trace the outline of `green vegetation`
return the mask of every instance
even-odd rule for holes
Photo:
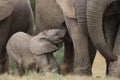
[[[35,0],[30,0],[31,5],[33,12],[34,14],[35,12]]]

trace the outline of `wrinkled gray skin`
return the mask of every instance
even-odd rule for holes
[[[33,32],[33,16],[30,5],[29,0],[0,0],[0,73],[3,73],[8,71],[8,57],[6,53],[6,44],[10,36],[14,33],[20,31],[26,32],[30,34],[34,33]]]
[[[85,29],[85,25],[88,27],[86,27],[88,30],[89,34],[91,39],[95,46],[100,52],[103,56],[106,56],[105,53],[108,54],[109,54],[106,61],[107,63],[107,69],[106,73],[109,74],[115,74],[113,70],[116,68],[117,70],[117,67],[112,67],[111,68],[112,64],[119,65],[116,62],[111,62],[109,66],[110,58],[110,56],[112,56],[114,57],[111,57],[111,60],[113,61],[118,59],[115,56],[116,54],[119,57],[117,54],[119,54],[119,49],[115,46],[119,46],[119,39],[116,37],[119,37],[119,33],[120,17],[120,2],[115,2],[120,0],[86,0],[86,3],[85,0],[75,0],[75,4],[76,14],[79,26],[83,26],[82,30],[83,29],[87,30]],[[85,21],[87,21],[88,22],[84,24]],[[116,61],[118,62],[120,60]],[[84,14],[84,19],[83,17]]]
[[[91,1],[83,0],[56,0],[57,2],[60,6],[64,14],[64,15],[68,30],[73,41],[75,53],[75,69],[76,69],[75,73],[82,75],[90,75],[92,74],[92,70],[91,70],[94,59],[96,52],[96,47],[106,59],[106,60],[110,61],[114,61],[118,59],[117,58],[113,53],[109,46],[105,41],[104,37],[104,33],[100,33],[102,32],[104,31],[99,27],[98,26],[94,27],[98,29],[93,29],[94,25],[91,24],[94,24],[96,21],[97,20],[92,18],[90,23],[89,15],[88,13],[93,12],[90,7],[90,11],[86,6],[88,5],[86,4],[92,3]],[[90,17],[93,18],[91,17],[97,14],[95,14],[91,16]],[[101,21],[97,21],[98,24]],[[105,30],[109,30],[107,27]],[[99,28],[102,30],[100,31],[99,29],[97,28]],[[89,11],[87,12],[86,11],[87,9]],[[107,36],[108,37],[109,37],[108,33]],[[112,39],[107,39],[110,40]],[[88,23],[87,21],[88,19]],[[92,20],[96,20],[94,21]],[[75,8],[72,8],[73,7]],[[98,12],[99,14],[99,11]],[[106,33],[105,34],[106,36]]]
[[[73,41],[74,48],[75,54],[75,59],[74,63],[75,65],[74,69],[75,68],[74,72],[77,74],[83,75],[83,74],[87,75],[91,75],[91,65],[93,62],[94,57],[96,52],[96,50],[92,42],[91,41],[91,40],[88,35],[88,33],[86,29],[86,20],[85,11],[81,13],[85,14],[81,16],[83,20],[84,21],[80,21],[84,23],[82,25],[80,28],[77,22],[77,19],[76,18],[74,6],[72,0],[56,0],[57,2],[60,6],[64,14],[64,17],[67,25],[68,31]],[[87,2],[83,1],[83,3],[80,3],[85,6],[85,3]],[[85,26],[84,29],[83,28],[82,30],[83,26]],[[71,7],[73,8],[68,8]]]
[[[53,52],[55,52],[57,49],[58,51],[58,49],[57,45],[62,42],[65,37],[66,33],[66,30],[58,29],[54,29],[52,30],[47,30],[40,33],[35,36],[33,36],[33,37],[23,32],[19,32],[14,34],[10,39],[8,42],[7,47],[7,52],[9,56],[9,57],[14,64],[15,68],[15,74],[18,75],[22,76],[25,72],[27,69],[27,71],[30,70],[37,71],[40,67],[41,71],[49,71],[56,70],[57,73],[58,71],[58,67],[55,60],[53,56],[54,55],[50,53]]]
[[[119,31],[120,27],[119,29],[120,23],[120,1],[118,0],[100,0],[102,1],[96,0],[92,0],[87,2],[87,23],[89,32],[92,39],[92,40],[96,46],[100,44],[102,45],[98,47],[97,47],[100,51],[104,53],[105,49],[106,51],[108,47],[112,53],[113,54],[118,56],[118,59],[119,57],[119,48],[115,46],[119,46]],[[118,69],[118,72],[114,73],[115,72],[111,70],[114,70],[116,68],[117,70],[117,66],[115,67],[111,67],[112,65],[110,61],[108,60],[106,60],[107,64],[107,72],[106,70],[107,75],[111,74],[116,75],[116,73],[119,73],[120,74]],[[113,62],[113,65],[120,65],[115,62]],[[95,7],[93,6],[97,6],[98,8],[98,9]],[[107,48],[105,45],[109,45],[108,46]],[[117,62],[119,62],[119,59],[118,60]],[[93,28],[94,26],[94,30]],[[110,62],[110,66],[109,64]]]
[[[88,33],[87,27],[86,10],[87,0],[51,0],[36,0],[36,20],[38,33],[39,32],[47,29],[56,28],[66,27],[66,24],[69,33],[68,37],[65,42],[64,61],[64,62],[62,66],[62,73],[65,74],[66,74],[72,71],[73,69],[74,52],[75,50],[75,67],[76,71],[75,72],[82,74],[90,75],[92,74],[91,69],[94,58],[96,51],[96,49],[92,42],[90,37]],[[113,61],[117,59],[115,55],[113,55],[111,51],[105,43],[105,46],[101,44],[97,45],[97,48],[106,59],[110,61]],[[81,8],[80,8],[81,10],[78,9],[79,5],[80,3]],[[75,15],[75,10],[78,11]],[[76,16],[76,14],[79,14],[79,13],[81,14]],[[74,5],[75,5],[75,9],[74,10]],[[72,38],[72,42],[71,39],[69,38]],[[79,23],[79,24],[77,23],[78,21]],[[73,4],[74,3],[75,3],[77,4]],[[95,45],[97,44],[96,42]],[[70,37],[69,36],[70,34]],[[103,36],[102,37],[103,39]]]
[[[110,62],[108,68],[109,76],[117,77],[120,78],[120,43],[119,45],[120,41],[120,24],[119,27],[115,41],[114,45],[113,52],[116,53],[117,57],[118,55],[118,60],[114,62]]]
[[[52,29],[57,29],[66,27],[65,21],[62,11],[60,7],[57,3],[56,0],[36,0],[36,19],[37,33],[38,33],[45,30]],[[73,66],[74,54],[73,44],[71,39],[68,33],[67,36],[67,37],[65,41],[64,42],[65,47],[64,54],[64,58],[62,68],[62,73],[65,74],[66,74],[72,71]]]

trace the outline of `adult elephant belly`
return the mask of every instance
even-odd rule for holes
[[[47,29],[57,28],[61,28],[64,24],[64,19],[63,14],[60,8],[56,2],[56,0],[43,0],[45,1],[41,0],[36,0],[36,22],[37,26],[36,24],[38,32],[40,32]]]
[[[11,16],[11,30],[10,34],[12,34],[16,32],[21,31],[31,34],[33,33],[33,16],[32,11],[30,5],[29,3],[28,5],[28,0],[20,1],[17,0],[16,4],[14,5],[16,6]]]

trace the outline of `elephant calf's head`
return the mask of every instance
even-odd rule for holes
[[[66,30],[60,29],[53,29],[51,30],[47,30],[41,33],[42,36],[43,34],[44,38],[43,39],[50,41],[55,44],[61,43],[63,40],[66,34]]]
[[[46,30],[40,33],[31,39],[30,44],[30,49],[32,53],[40,55],[38,54],[41,54],[48,53],[56,51],[58,48],[56,45],[62,42],[66,34],[66,30],[62,29],[52,29],[50,30]]]

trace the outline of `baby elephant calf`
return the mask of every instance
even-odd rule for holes
[[[47,30],[42,32],[35,36],[31,36],[23,32],[18,32],[13,35],[9,40],[7,46],[7,52],[11,60],[14,64],[15,68],[15,74],[18,75],[22,76],[25,72],[27,69],[27,71],[30,70],[35,70],[37,69],[37,65],[42,71],[47,71],[48,69],[48,71],[52,69],[54,69],[58,70],[58,68],[55,60],[53,56],[52,52],[56,52],[54,51],[58,50],[57,44],[61,43],[66,34],[66,30],[62,29],[50,29],[52,30]],[[47,67],[49,66],[49,69]],[[48,65],[52,65],[50,66]]]

